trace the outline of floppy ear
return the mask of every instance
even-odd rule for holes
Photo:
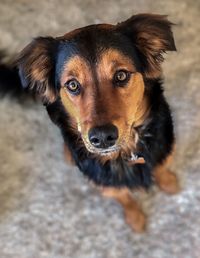
[[[173,24],[167,20],[167,16],[164,15],[146,14],[133,15],[130,19],[129,19],[117,25],[117,29],[124,34],[129,37],[134,44],[141,58],[140,59],[142,63],[142,67],[144,67],[144,74],[149,78],[158,78],[161,74],[161,64],[164,60],[163,55],[166,51],[176,51],[176,48],[171,28]]]
[[[40,37],[35,39],[28,45],[23,49],[19,56],[17,60],[17,64],[21,81],[23,88],[27,88],[31,89],[34,93],[38,94],[43,100],[48,102],[52,102],[56,99],[57,93],[55,86],[55,62],[57,43],[56,39],[49,37]]]

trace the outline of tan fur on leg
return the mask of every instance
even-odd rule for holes
[[[177,178],[175,174],[169,170],[169,167],[173,159],[173,154],[174,153],[170,154],[164,162],[164,163],[156,167],[154,171],[155,180],[160,189],[169,194],[175,194],[179,192],[180,190],[180,189]]]
[[[126,188],[117,189],[115,188],[103,188],[102,191],[103,196],[109,197],[113,198],[120,203],[124,210],[125,219],[126,221],[131,227],[134,231],[139,232],[143,232],[145,228],[146,220],[145,216],[141,209],[137,203],[133,198],[130,191]]]

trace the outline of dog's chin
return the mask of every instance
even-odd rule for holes
[[[99,155],[102,156],[109,156],[119,153],[120,149],[120,148],[115,147],[117,148],[108,149],[104,149],[96,152],[96,150],[94,153]]]
[[[108,161],[113,160],[115,160],[120,156],[121,150],[119,147],[114,147],[116,148],[105,149],[98,151],[93,152],[93,155],[103,164],[104,164]]]

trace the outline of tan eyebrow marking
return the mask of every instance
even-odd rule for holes
[[[91,80],[91,69],[88,63],[84,58],[77,55],[76,55],[73,57],[68,61],[66,63],[62,72],[61,79],[61,85],[64,85],[65,82],[71,78],[69,77],[76,77],[77,80],[81,83],[88,81],[90,78]]]
[[[102,54],[98,63],[98,72],[99,76],[106,76],[107,78],[111,78],[117,70],[121,69],[125,69],[132,72],[135,72],[136,70],[135,66],[133,62],[130,58],[125,56],[124,54],[119,51],[115,49],[109,49],[105,51]]]

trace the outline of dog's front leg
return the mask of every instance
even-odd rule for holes
[[[126,222],[130,225],[133,230],[137,232],[143,232],[145,228],[146,220],[146,218],[143,212],[136,201],[134,200],[132,195],[130,191],[126,188],[118,188],[106,187],[100,190],[104,196],[113,198],[120,203],[124,211],[124,214]]]
[[[165,192],[169,194],[175,194],[179,192],[180,191],[180,187],[178,182],[177,177],[174,173],[170,171],[169,167],[173,159],[173,151],[160,166],[159,164],[154,170],[154,173],[155,181],[160,189]]]

